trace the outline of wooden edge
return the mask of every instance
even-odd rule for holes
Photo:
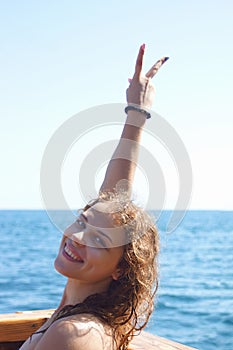
[[[50,318],[54,310],[38,310],[34,311],[18,312],[10,314],[0,314],[0,342],[12,342],[23,341],[27,339],[27,338],[44,324],[48,318]]]
[[[25,341],[20,341],[22,342],[0,342],[0,350],[18,350],[24,342]]]
[[[47,310],[39,310],[27,311],[23,311],[12,313],[4,314],[0,314],[0,325],[2,322],[14,320],[15,321],[26,319],[30,319],[49,318],[53,314],[55,310],[54,309],[51,309]]]
[[[147,332],[148,331],[142,331],[139,336],[135,336],[131,342],[132,346],[132,350],[141,350],[143,349],[150,350],[195,350],[195,348],[185,345],[176,342]]]
[[[14,349],[13,342],[20,342],[25,340],[33,333],[42,326],[45,321],[53,314],[54,310],[36,310],[32,311],[18,312],[10,314],[0,314],[0,350],[10,348]],[[130,349],[135,350],[143,349],[150,350],[190,350],[194,349],[194,348],[157,336],[151,334],[147,332],[143,331],[140,335],[134,337],[131,343]],[[12,343],[12,347],[3,347],[3,343],[8,344]]]

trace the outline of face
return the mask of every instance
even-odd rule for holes
[[[63,238],[60,247],[58,255],[55,261],[55,268],[62,274],[70,278],[76,279],[84,283],[96,283],[105,281],[110,283],[112,279],[117,279],[120,273],[117,267],[120,260],[123,254],[123,247],[125,234],[123,228],[119,227],[115,228],[112,221],[111,215],[106,213],[107,208],[105,203],[97,203],[79,216],[77,220],[65,230]]]

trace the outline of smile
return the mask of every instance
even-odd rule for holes
[[[72,251],[67,247],[69,246],[65,245],[64,250],[66,258],[67,256],[71,259],[69,260],[80,262],[84,263],[83,262],[83,260],[78,256],[72,253]]]

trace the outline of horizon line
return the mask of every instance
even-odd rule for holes
[[[232,209],[228,208],[194,208],[182,209],[178,209],[174,210],[173,208],[155,209],[151,208],[147,208],[144,210],[149,211],[177,211],[175,212],[182,211],[233,211],[233,207]],[[0,211],[46,211],[44,212],[51,211],[76,211],[81,208],[71,208],[67,209],[55,208],[46,209],[42,208],[0,208]]]

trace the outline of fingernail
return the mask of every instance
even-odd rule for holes
[[[144,42],[141,46],[141,48],[144,52],[145,48],[145,44]]]

